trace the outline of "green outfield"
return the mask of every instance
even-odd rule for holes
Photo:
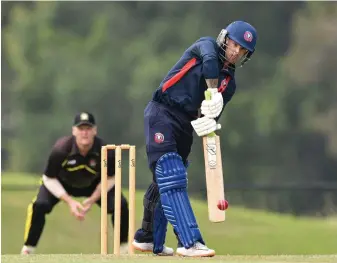
[[[214,261],[219,263],[222,259],[227,262],[337,262],[337,257],[256,257],[252,255],[320,255],[337,253],[337,218],[323,219],[301,218],[258,211],[254,211],[238,207],[230,207],[227,213],[227,219],[225,223],[215,224],[209,222],[207,218],[207,207],[205,203],[192,199],[192,204],[196,214],[200,227],[208,246],[215,249],[218,255],[230,255],[223,258],[216,257]],[[64,204],[58,204],[52,214],[48,215],[46,227],[36,252],[40,254],[98,254],[100,250],[100,211],[98,207],[94,207],[84,222],[78,222],[69,214],[68,207]],[[2,212],[1,216],[2,226],[2,254],[18,254],[22,246],[27,204],[34,197],[35,191],[14,191],[2,190]],[[59,256],[46,256],[33,256],[29,262],[78,262],[108,262],[98,256],[87,255]],[[26,175],[2,174],[2,186],[19,183],[27,185],[37,183],[39,178],[31,178]],[[137,192],[137,214],[136,225],[140,227],[142,212],[142,198],[143,192]],[[176,242],[170,226],[167,235],[167,245],[176,248]],[[2,256],[3,262],[24,262],[20,256]],[[151,258],[139,256],[131,261],[138,262],[150,260]],[[162,262],[173,262],[175,258],[162,259]],[[112,231],[109,245],[110,253],[112,250]],[[113,262],[122,262],[117,260]]]
[[[107,262],[122,263],[126,262],[133,263],[138,263],[155,262],[168,263],[181,262],[183,258],[175,257],[164,257],[142,256],[137,255],[132,257],[122,256],[119,258],[112,256],[103,257],[98,255],[83,255],[74,254],[70,255],[35,255],[29,256],[29,259],[25,256],[10,255],[2,256],[2,263],[20,263],[24,262],[35,263],[60,263],[58,262],[67,263],[109,263]],[[279,256],[216,256],[212,258],[197,259],[193,258],[184,258],[184,262],[192,262],[196,263],[205,262],[220,263],[224,262],[229,263],[295,263],[333,263],[337,262],[337,255],[323,256],[314,255],[312,256],[289,256],[281,255]]]

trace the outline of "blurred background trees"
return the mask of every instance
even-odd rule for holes
[[[337,44],[337,5],[333,2],[180,2],[2,2],[2,168],[7,171],[20,171],[41,174],[51,147],[57,138],[71,132],[72,119],[77,111],[88,110],[96,115],[100,136],[112,143],[127,143],[137,145],[137,156],[138,188],[146,188],[152,177],[147,169],[143,131],[143,111],[153,92],[170,68],[192,42],[203,36],[217,37],[221,29],[234,20],[246,20],[257,28],[259,37],[256,51],[249,63],[237,71],[237,93],[229,104],[221,120],[222,125],[221,136],[225,186],[234,185],[241,186],[240,191],[227,192],[228,199],[235,204],[297,214],[330,214],[337,205],[337,191],[317,187],[309,190],[276,190],[281,185],[288,184],[300,188],[309,185],[337,185]],[[205,197],[203,156],[200,139],[196,138],[190,158],[191,164],[189,171],[189,189],[193,194]],[[273,185],[275,190],[253,191],[249,187],[256,185]]]

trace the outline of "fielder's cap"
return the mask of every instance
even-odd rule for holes
[[[88,112],[81,112],[76,115],[74,121],[74,126],[87,125],[91,126],[95,126],[96,125],[94,115]]]

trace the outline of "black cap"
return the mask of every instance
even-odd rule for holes
[[[76,115],[74,121],[74,126],[87,125],[91,126],[95,126],[95,119],[93,115],[91,113],[87,112],[81,112]]]

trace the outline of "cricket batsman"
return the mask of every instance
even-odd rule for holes
[[[152,252],[158,255],[173,255],[173,249],[164,246],[168,221],[172,225],[178,240],[178,246],[176,253],[181,256],[192,257],[210,257],[215,255],[215,251],[206,246],[190,203],[187,191],[187,159],[190,152],[193,140],[193,129],[198,136],[204,136],[221,128],[217,121],[221,115],[226,104],[230,101],[236,90],[235,77],[235,69],[244,65],[253,55],[257,40],[257,31],[252,25],[243,21],[235,21],[222,30],[216,39],[209,37],[202,37],[188,48],[163,80],[145,109],[144,114],[144,126],[148,164],[153,175],[153,181],[144,196],[144,213],[142,227],[136,232],[133,243],[135,249],[145,252]],[[212,92],[211,100],[205,100],[205,90]]]
[[[72,131],[72,135],[59,138],[52,148],[42,179],[41,185],[37,194],[28,206],[24,237],[24,244],[21,251],[23,255],[33,254],[41,237],[46,221],[46,215],[51,213],[55,205],[61,201],[65,203],[69,206],[70,213],[79,221],[84,220],[86,215],[94,204],[100,205],[101,195],[101,147],[107,144],[101,138],[97,136],[97,128],[93,114],[86,112],[81,112],[75,116]],[[115,162],[115,156],[114,151],[108,151],[108,191],[107,196],[108,202],[107,213],[112,214],[111,219],[113,225],[114,223],[114,211],[115,189],[114,184]],[[121,205],[121,231],[120,235],[121,245],[121,253],[126,254],[128,247],[128,223],[129,213],[128,204],[126,199],[122,194]],[[81,203],[72,197],[88,197]]]

